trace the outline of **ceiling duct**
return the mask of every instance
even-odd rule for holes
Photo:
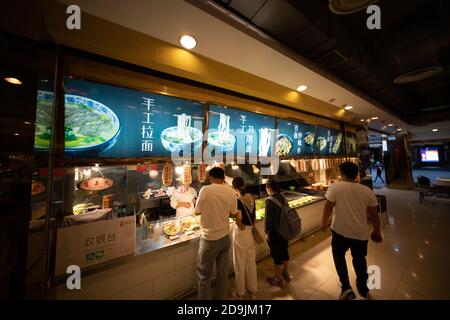
[[[336,14],[341,15],[351,14],[360,11],[377,2],[379,0],[329,0],[329,7],[332,12]]]
[[[409,72],[399,76],[395,79],[394,78],[394,83],[399,84],[404,84],[422,81],[436,76],[443,72],[443,67],[441,66],[435,66],[433,67],[429,67],[423,68]]]

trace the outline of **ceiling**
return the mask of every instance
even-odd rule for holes
[[[215,4],[220,5],[248,23],[274,38],[285,46],[306,58],[317,67],[335,76],[396,114],[411,125],[424,125],[445,119],[450,119],[450,55],[450,2],[446,0],[380,0],[375,3],[381,8],[381,30],[369,30],[366,26],[366,21],[369,15],[364,10],[351,14],[343,15],[335,14],[330,10],[328,0],[214,0]],[[442,67],[440,74],[425,80],[404,84],[397,84],[393,81],[400,75],[419,69],[437,66]]]
[[[408,125],[398,116],[366,97],[356,93],[336,81],[316,71],[281,51],[266,44],[245,32],[236,28],[229,23],[193,5],[193,1],[173,0],[157,1],[133,0],[131,5],[127,2],[117,1],[112,6],[109,0],[58,0],[67,4],[78,4],[83,11],[100,18],[156,38],[178,47],[180,35],[189,34],[196,36],[197,46],[192,52],[270,81],[289,89],[287,98],[299,94],[295,90],[299,84],[304,83],[308,84],[308,90],[302,93],[329,103],[330,98],[335,100],[329,104],[336,106],[336,112],[344,113],[352,119],[369,118],[378,115],[380,123],[394,123],[405,130]],[[356,107],[349,112],[342,110],[345,103]],[[200,0],[205,4],[216,3]]]

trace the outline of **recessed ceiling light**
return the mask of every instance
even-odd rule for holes
[[[377,120],[379,118],[376,116],[371,118],[373,120]]]
[[[300,92],[301,92],[305,91],[308,87],[307,85],[299,85],[296,90]]]
[[[4,80],[12,84],[18,85],[22,85],[23,84],[19,79],[12,77],[5,77]]]
[[[14,133],[15,136],[19,136],[19,133]]]
[[[402,128],[397,128],[397,131],[402,131]]]
[[[350,110],[354,108],[352,105],[347,105],[343,108],[346,110]]]
[[[25,121],[24,124],[30,125],[31,123],[32,122]]]
[[[437,132],[439,130],[436,128],[431,130],[434,132]]]
[[[187,49],[191,49],[195,48],[197,43],[195,38],[189,35],[183,35],[180,39],[180,43],[183,47]]]
[[[390,123],[387,125],[390,127],[394,126],[394,124]]]
[[[364,122],[366,120],[364,119],[360,119],[361,122]]]

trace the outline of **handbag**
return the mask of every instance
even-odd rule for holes
[[[248,218],[251,224],[252,229],[252,233],[254,240],[257,244],[261,244],[265,242],[265,241],[264,237],[260,234],[259,230],[255,227],[248,211],[247,205],[242,201],[241,201],[244,207]]]

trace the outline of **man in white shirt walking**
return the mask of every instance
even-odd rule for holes
[[[380,226],[380,221],[377,210],[378,202],[374,194],[370,188],[356,182],[355,180],[359,172],[358,166],[351,162],[347,162],[340,165],[340,169],[342,180],[331,185],[327,191],[326,196],[327,200],[324,209],[321,227],[323,231],[335,209],[331,226],[332,234],[332,249],[334,262],[342,287],[342,291],[339,298],[342,300],[350,300],[356,297],[350,285],[345,257],[346,250],[350,249],[353,259],[353,264],[357,277],[357,289],[362,298],[367,299],[369,291],[367,284],[368,277],[366,260],[368,241],[369,237],[375,242],[382,242]],[[371,234],[370,230],[369,220],[373,226],[373,230]]]
[[[237,197],[232,188],[224,183],[225,179],[224,170],[218,167],[210,169],[209,176],[211,184],[204,187],[200,190],[195,210],[195,212],[201,214],[200,224],[202,233],[200,240],[197,262],[197,273],[199,278],[198,287],[198,297],[202,300],[206,300],[211,298],[211,277],[214,261],[216,262],[217,275],[214,299],[225,300],[228,283],[229,262],[230,236],[229,216],[236,216],[238,211],[237,204]]]

